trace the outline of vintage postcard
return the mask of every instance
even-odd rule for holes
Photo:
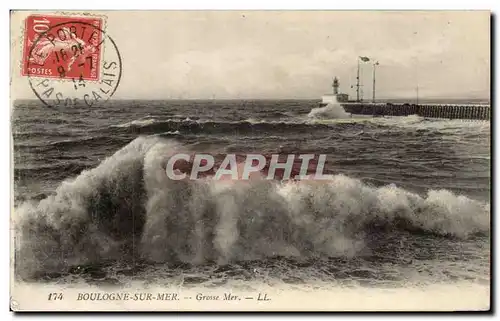
[[[12,11],[10,17],[11,49],[11,261],[10,306],[13,311],[486,311],[490,310],[490,194],[491,188],[490,11],[234,11]]]

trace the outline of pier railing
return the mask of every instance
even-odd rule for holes
[[[458,105],[448,104],[423,104],[379,103],[364,103],[341,103],[346,112],[353,114],[380,116],[402,116],[417,115],[422,117],[452,119],[463,119],[486,120],[490,120],[491,114],[491,107],[488,105],[466,105],[462,104]]]

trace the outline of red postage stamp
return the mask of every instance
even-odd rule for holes
[[[94,17],[39,15],[31,15],[25,19],[25,26],[22,71],[22,76],[67,79],[75,79],[95,81],[99,80],[101,60],[102,27],[103,23],[102,18]]]

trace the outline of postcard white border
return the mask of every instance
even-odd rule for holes
[[[116,2],[112,3],[96,0],[89,0],[79,3],[58,0],[44,1],[30,1],[15,1],[16,9],[49,9],[84,10],[125,9],[248,9],[306,9],[310,10],[339,9],[402,9],[406,10],[423,9],[446,9],[450,10],[471,9],[483,9],[491,10],[498,15],[500,11],[499,6],[500,2],[479,0],[471,1],[446,1],[426,0],[392,1],[388,0],[370,1],[356,1],[352,0],[343,2],[321,1],[316,0],[300,1],[293,0],[285,1],[258,0],[237,2],[226,0],[214,0],[210,1],[196,0],[172,1],[155,1],[143,0],[139,2]],[[9,237],[6,226],[9,226],[10,196],[10,160],[5,156],[0,159],[1,187],[0,195],[4,222],[2,226],[4,227],[1,258],[2,262],[1,266],[4,284],[2,288],[0,300],[3,306],[2,311],[2,319],[13,319],[13,314],[8,311],[9,293],[8,279],[9,271]],[[10,71],[9,46],[10,28],[8,7],[4,7],[2,11],[3,17],[2,40],[0,44],[3,48],[1,52],[3,61],[2,84],[0,92],[3,103],[2,113],[0,117],[0,142],[4,155],[10,152],[10,118],[9,79]],[[122,315],[87,315],[95,319],[102,319],[111,317],[122,318]],[[421,315],[421,319],[437,318],[437,316]],[[496,112],[494,122],[499,123],[500,113]],[[253,318],[270,318],[271,316],[252,315]],[[498,93],[499,81],[495,81],[496,86],[492,89]],[[346,316],[336,315],[335,318],[351,318],[354,316]],[[498,231],[499,220],[497,218],[494,229]],[[496,199],[500,192],[496,187],[494,198]],[[498,150],[499,140],[495,140],[495,150]],[[201,317],[202,316],[184,316],[190,319]],[[71,316],[60,316],[62,320]],[[210,316],[215,319],[221,316]],[[499,58],[496,50],[495,58]],[[497,162],[496,156],[492,159]],[[384,314],[378,317],[386,317]],[[356,315],[355,319],[361,317]],[[308,319],[308,316],[301,316]],[[492,177],[495,182],[496,177]],[[495,208],[494,213],[498,213]]]

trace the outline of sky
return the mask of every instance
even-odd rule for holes
[[[420,98],[490,98],[490,13],[485,11],[385,11],[136,11],[111,11],[98,13],[106,16],[106,32],[117,43],[123,62],[123,77],[113,99],[318,99],[324,94],[331,93],[332,76],[338,76],[341,91],[355,97],[354,88],[358,56],[367,56],[372,60],[361,65],[361,79],[364,98],[372,98],[372,61],[378,61],[376,90],[378,98],[415,98],[417,85]],[[21,15],[11,19],[12,90],[14,98],[35,98],[25,78],[20,76],[18,69],[21,49],[22,19]]]

